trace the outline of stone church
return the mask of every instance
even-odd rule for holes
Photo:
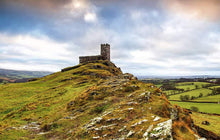
[[[101,54],[100,55],[90,56],[80,56],[79,59],[79,63],[84,63],[89,61],[100,60],[106,60],[110,61],[110,45],[108,44],[101,44]]]

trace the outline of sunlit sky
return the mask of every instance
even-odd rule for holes
[[[100,53],[100,43],[108,43],[111,45],[111,58],[113,62],[125,72],[132,73],[136,75],[154,75],[163,76],[186,75],[220,75],[220,0],[0,0],[0,68],[20,70],[29,70],[58,71],[62,68],[78,64],[78,57],[86,55],[96,55]]]

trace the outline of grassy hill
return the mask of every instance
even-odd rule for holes
[[[168,139],[172,138],[177,139],[185,139],[192,140],[197,139],[198,135],[194,130],[190,112],[177,106],[171,105],[161,90],[152,84],[147,84],[137,80],[132,74],[123,74],[120,69],[116,67],[113,63],[106,61],[97,61],[95,62],[80,64],[76,66],[63,69],[62,71],[40,78],[38,78],[33,81],[25,83],[11,83],[0,85],[0,139],[90,139],[162,139]]]

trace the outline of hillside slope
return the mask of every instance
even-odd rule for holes
[[[113,63],[106,61],[95,61],[97,62],[86,63],[64,69],[60,72],[49,75],[31,82],[25,83],[10,84],[0,85],[0,139],[130,139],[158,139],[162,138],[167,139],[186,139],[190,140],[199,139],[198,135],[193,127],[193,122],[188,111],[176,106],[171,105],[162,92],[162,91],[152,84],[146,84],[137,80],[132,74],[123,74],[120,69],[116,67]]]

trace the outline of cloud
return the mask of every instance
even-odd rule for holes
[[[24,34],[39,35],[43,34],[57,40],[63,41],[67,41],[71,38],[75,36],[79,36],[86,28],[82,26],[86,26],[87,22],[93,22],[97,21],[96,11],[96,7],[86,0],[66,0],[61,2],[60,0],[41,0],[37,1],[33,0],[28,1],[26,0],[13,1],[8,1],[2,0],[4,1],[0,1],[0,32],[5,32],[13,34]]]
[[[78,63],[78,56],[85,55],[95,55],[100,53],[100,43],[110,43],[111,47],[111,51],[112,61],[122,68],[123,72],[130,72],[139,75],[154,75],[158,74],[162,75],[177,74],[194,74],[201,72],[218,73],[217,69],[219,65],[220,53],[220,42],[219,38],[220,34],[220,28],[218,20],[218,14],[219,5],[217,1],[212,0],[208,1],[202,0],[172,0],[168,2],[167,0],[143,0],[137,1],[129,0],[125,2],[116,0],[111,1],[95,0],[67,0],[63,1],[55,0],[41,0],[37,1],[33,0],[27,1],[28,0],[8,1],[4,0],[0,2],[2,6],[0,9],[0,65],[9,68],[26,68],[32,64],[31,69],[53,69],[57,70],[67,66],[73,65]]]
[[[220,41],[217,39],[220,34],[218,30],[219,26],[212,23],[194,18],[183,18],[176,15],[167,15],[161,18],[161,16],[165,15],[156,9],[152,11],[137,10],[135,11],[131,10],[130,18],[121,16],[120,19],[111,21],[111,24],[118,24],[119,27],[124,27],[121,29],[115,30],[114,35],[115,39],[112,44],[116,47],[113,56],[113,60],[121,65],[123,70],[127,72],[131,72],[137,75],[141,73],[151,75],[155,74],[168,75],[201,74],[202,72],[210,74],[217,73],[216,69],[220,64],[217,57],[219,55],[220,57],[219,45]]]
[[[27,64],[28,65],[38,63],[37,65],[41,65],[39,63],[43,64],[44,63],[47,65],[55,65],[61,63],[68,65],[67,64],[71,63],[72,59],[76,52],[70,51],[71,47],[75,47],[65,43],[60,43],[52,40],[47,37],[44,37],[38,38],[27,35],[20,35],[12,36],[5,34],[0,34],[0,49],[1,67],[6,66],[5,68],[13,67],[13,65],[9,66],[11,65],[4,64],[5,62],[10,61],[9,64],[14,64],[15,62],[21,66],[18,62],[23,62],[22,66],[23,65]],[[34,64],[33,66],[28,69],[35,69],[32,67],[37,67]],[[49,70],[55,70],[48,67],[46,68]]]
[[[172,15],[174,13],[181,14],[181,16],[195,17],[198,18],[208,20],[219,21],[220,19],[220,1],[218,0],[165,0],[164,3],[166,9],[168,7]]]
[[[84,20],[87,22],[96,22],[97,18],[95,13],[86,13],[84,16]]]
[[[60,71],[60,67],[65,67],[65,65],[61,64],[55,64],[57,65],[51,64],[41,64],[32,62],[26,63],[28,62],[24,63],[18,62],[8,61],[2,62],[0,61],[1,68],[7,69],[20,70],[38,71],[49,71],[53,72]]]

